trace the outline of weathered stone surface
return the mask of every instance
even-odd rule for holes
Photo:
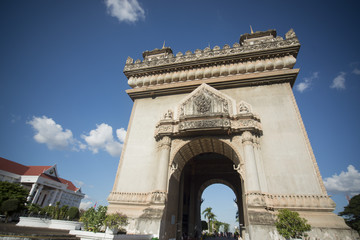
[[[339,217],[332,213],[335,207],[334,203],[327,194],[298,108],[291,88],[299,70],[293,68],[300,45],[294,32],[290,30],[283,39],[277,36],[273,31],[246,35],[239,43],[229,46],[209,48],[174,55],[167,50],[147,53],[143,62],[128,59],[124,70],[133,89],[126,90],[134,102],[127,133],[113,189],[108,199],[110,212],[123,212],[130,217],[129,233],[143,234],[152,233],[163,239],[180,238],[182,231],[193,237],[199,233],[201,193],[208,186],[214,183],[221,183],[230,187],[235,193],[240,215],[240,222],[251,240],[264,239],[278,239],[274,228],[274,217],[278,209],[287,208],[298,211],[315,227],[311,236],[323,237],[327,234],[343,234],[347,236],[354,236]]]

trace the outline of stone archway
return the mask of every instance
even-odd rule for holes
[[[176,236],[179,240],[183,234],[193,238],[197,238],[201,236],[201,214],[200,210],[201,206],[201,194],[206,187],[214,183],[224,183],[234,191],[236,197],[240,215],[240,223],[245,226],[247,225],[245,214],[246,210],[244,198],[244,182],[240,174],[241,159],[234,149],[231,145],[230,138],[226,139],[221,139],[218,137],[203,137],[193,139],[184,144],[177,150],[171,162],[172,168],[169,180],[168,195],[168,199],[165,216],[162,223],[162,236]]]
[[[239,226],[237,226],[240,231],[245,229],[245,225],[244,206],[243,201],[240,201],[243,199],[243,195],[241,195],[241,199],[236,193],[243,188],[235,188],[232,183],[222,179],[211,179],[211,180],[204,182],[201,186],[198,193],[197,200],[200,204],[200,218],[201,218],[202,210],[201,212],[201,207],[204,206],[204,200],[206,203],[206,199],[203,199],[204,192],[209,188],[210,188],[214,185],[222,185],[231,190],[235,196],[235,200],[234,198],[232,199],[237,206],[238,215],[239,217],[239,222],[236,224]],[[212,207],[214,206],[205,205],[205,207]],[[234,216],[235,218],[236,214],[234,211]],[[241,182],[243,186],[243,181],[241,181]]]

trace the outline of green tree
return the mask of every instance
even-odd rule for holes
[[[57,219],[61,220],[66,219],[68,215],[68,211],[69,209],[68,205],[65,205],[61,207],[59,213],[59,218]]]
[[[9,216],[17,210],[19,206],[18,199],[10,199],[3,201],[1,205],[1,211],[5,213],[6,217],[5,223],[6,222],[7,224]]]
[[[208,219],[208,226],[209,232],[212,232],[212,226],[211,222],[215,219],[216,215],[213,213],[212,212],[212,208],[210,207],[207,208],[201,213],[205,215],[203,216]]]
[[[104,221],[105,226],[111,228],[109,229],[114,229],[119,230],[122,232],[126,231],[124,230],[126,229],[122,228],[129,224],[128,219],[126,215],[121,213],[113,213],[108,215],[107,215]]]
[[[69,220],[74,220],[79,219],[79,209],[76,207],[71,207],[68,212],[68,216]]]
[[[80,219],[80,221],[84,223],[84,229],[88,231],[99,232],[101,227],[102,227],[106,216],[107,207],[105,206],[101,206],[100,204],[97,209],[93,208],[94,207],[88,209],[86,212],[84,212]]]
[[[16,199],[18,202],[18,206],[15,212],[18,212],[25,208],[25,205],[28,194],[28,190],[24,188],[24,187],[17,183],[1,182],[0,183],[0,206],[1,206],[3,202],[9,199]]]
[[[214,230],[218,232],[220,231],[220,227],[224,224],[222,222],[215,220],[213,220],[213,222]]]
[[[311,230],[311,225],[307,224],[307,220],[299,216],[299,213],[285,209],[281,209],[277,215],[277,218],[275,224],[276,228],[280,235],[287,239],[290,238],[296,238],[300,237],[300,238],[304,235],[306,235],[304,233]]]
[[[224,232],[229,232],[230,224],[226,223],[223,223],[224,228]]]
[[[344,218],[347,225],[355,230],[360,234],[360,194],[358,194],[350,199],[349,204],[343,209],[345,210],[341,212],[338,214]]]

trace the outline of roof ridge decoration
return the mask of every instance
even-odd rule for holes
[[[270,30],[263,32],[256,32],[252,34],[245,34],[240,37],[240,41],[232,46],[225,44],[223,48],[216,46],[212,49],[209,46],[202,50],[198,49],[193,52],[188,50],[184,53],[178,52],[175,56],[169,47],[143,52],[144,61],[139,59],[135,61],[130,57],[127,58],[124,70],[125,75],[128,77],[128,83],[132,88],[146,87],[152,85],[160,85],[170,83],[215,77],[276,70],[283,69],[292,69],[296,62],[296,57],[301,44],[292,28],[285,35],[285,39],[276,35],[276,30]]]

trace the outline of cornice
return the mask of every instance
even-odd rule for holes
[[[282,70],[277,70],[261,72],[257,72],[249,74],[241,74],[215,77],[211,78],[195,80],[191,81],[167,83],[158,85],[153,85],[145,86],[138,88],[130,89],[126,90],[129,96],[134,100],[138,98],[146,98],[150,97],[154,98],[159,96],[163,96],[167,95],[176,94],[190,93],[203,83],[205,83],[219,90],[220,89],[258,85],[280,83],[289,82],[293,86],[298,73],[300,69],[280,69]]]

